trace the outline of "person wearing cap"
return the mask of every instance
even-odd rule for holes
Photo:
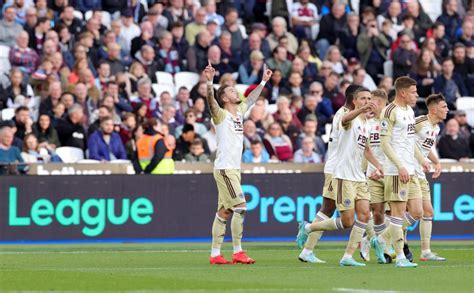
[[[206,29],[206,10],[203,8],[201,8],[195,11],[194,20],[186,25],[185,30],[185,35],[186,39],[191,46],[195,44],[196,37],[199,33]]]
[[[261,51],[253,51],[250,55],[250,60],[245,62],[239,66],[239,76],[241,83],[250,85],[261,79],[263,72],[264,57]]]

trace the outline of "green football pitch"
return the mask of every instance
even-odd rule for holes
[[[392,264],[380,265],[375,263],[375,257],[372,252],[372,260],[363,268],[340,267],[337,263],[343,252],[344,242],[322,242],[317,252],[318,257],[327,261],[327,264],[312,264],[302,263],[297,260],[298,250],[293,243],[244,243],[246,250],[258,262],[254,265],[236,265],[212,266],[208,264],[209,244],[204,243],[152,244],[105,244],[83,245],[0,245],[0,292],[9,291],[159,291],[244,292],[368,292],[474,292],[474,242],[434,242],[432,246],[434,251],[447,258],[447,262],[419,262],[419,267],[415,269],[398,269]],[[225,242],[224,256],[231,257],[230,243]],[[412,250],[417,257],[420,251],[416,241],[412,241]]]

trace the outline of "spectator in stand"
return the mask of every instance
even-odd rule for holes
[[[208,131],[206,127],[201,123],[197,122],[197,117],[194,108],[189,108],[184,114],[185,120],[184,124],[188,124],[193,126],[193,131],[197,134],[201,136],[205,134]],[[176,127],[176,137],[179,137],[184,130],[184,125],[183,125]]]
[[[262,24],[257,24],[252,25],[253,31],[248,38],[243,41],[240,57],[242,58],[241,63],[249,60],[249,57],[252,51],[261,51],[264,56],[266,60],[271,57],[271,51],[266,37],[266,30],[263,36],[259,33],[259,28],[263,28],[265,31],[266,27]]]
[[[39,115],[39,117],[37,122],[33,125],[33,131],[38,141],[40,147],[43,147],[53,152],[56,148],[61,146],[59,140],[57,132],[55,128],[53,127],[50,116],[46,114]]]
[[[22,26],[15,21],[16,15],[17,15],[16,10],[13,6],[6,6],[3,11],[3,19],[0,20],[0,45],[2,45],[10,47],[14,46],[16,37],[23,31]]]
[[[454,114],[454,119],[458,122],[460,130],[460,135],[465,137],[469,139],[471,136],[471,135],[473,128],[468,124],[466,111],[462,110],[457,110]]]
[[[221,76],[227,73],[231,73],[234,71],[230,64],[228,63],[224,63],[221,58],[221,52],[220,48],[216,45],[212,45],[209,49],[207,58],[215,69],[216,69],[216,72],[214,78],[214,83],[216,84],[220,81]]]
[[[300,0],[300,2],[293,3],[291,10],[291,20],[294,33],[295,31],[295,36],[299,39],[309,39],[314,40],[317,35],[319,30],[318,21],[318,11],[316,6],[308,0]]]
[[[224,16],[224,24],[221,30],[230,32],[232,37],[232,50],[240,51],[242,46],[243,40],[248,37],[245,31],[245,28],[237,22],[239,17],[237,9],[233,8],[228,8]]]
[[[153,24],[149,21],[145,21],[140,24],[141,32],[141,34],[133,39],[131,43],[131,47],[130,56],[135,57],[137,52],[139,51],[142,46],[147,45],[151,46],[155,49],[158,42],[158,38],[153,36]]]
[[[83,24],[82,20],[79,19],[74,16],[74,7],[72,6],[66,6],[63,11],[60,15],[60,19],[58,24],[63,25],[65,25],[69,30],[69,31],[73,36],[78,37],[82,30],[84,24]]]
[[[67,146],[79,148],[85,150],[87,145],[86,142],[87,139],[85,130],[83,126],[83,119],[84,115],[82,106],[75,104],[67,111],[67,116],[65,119],[61,119],[57,121],[56,128],[61,146]]]
[[[140,62],[136,61],[131,64],[131,65],[127,74],[126,72],[126,77],[127,77],[130,84],[130,93],[134,96],[138,95],[137,90],[137,85],[139,80],[145,77],[147,77],[147,75],[145,72],[144,66]],[[161,81],[157,81],[158,83]]]
[[[2,124],[0,127],[0,175],[9,174],[16,174],[20,171],[24,170],[23,168],[14,166],[9,168],[8,164],[23,163],[24,161],[20,153],[20,149],[13,145],[14,137],[14,128],[7,124]]]
[[[193,107],[196,113],[197,118],[196,122],[203,124],[208,129],[212,129],[211,116],[208,110],[206,110],[206,101],[202,98],[197,98],[195,102]]]
[[[319,155],[315,152],[314,151],[314,142],[312,138],[310,137],[305,137],[302,142],[302,147],[295,152],[294,157],[294,162],[297,163],[321,163],[322,161]]]
[[[197,35],[195,44],[189,47],[188,52],[187,50],[186,56],[188,71],[196,72],[200,72],[204,69],[208,62],[207,59],[207,52],[210,46],[211,42],[211,35],[206,29]]]
[[[435,47],[435,55],[438,62],[439,64],[444,58],[448,57],[450,52],[451,46],[450,42],[447,39],[445,33],[445,27],[443,23],[438,21],[433,25],[432,34],[435,40],[436,49]]]
[[[142,103],[146,105],[147,108],[146,117],[149,118],[153,117],[153,113],[155,112],[158,107],[157,103],[151,92],[152,91],[151,84],[152,84],[150,79],[146,78],[143,78],[138,81],[137,87],[138,89],[138,98],[131,102],[132,107],[135,107],[138,103]]]
[[[171,33],[167,31],[163,31],[159,36],[159,45],[157,53],[159,62],[158,61],[159,66],[159,70],[162,71],[168,72],[172,74],[182,71],[183,65],[178,52],[173,46],[173,37]],[[155,72],[151,72],[152,69],[147,69],[148,75],[152,74],[155,75]]]
[[[184,158],[186,162],[206,162],[206,163],[210,162],[210,160],[208,156],[204,151],[203,143],[201,139],[197,138],[191,142],[190,151],[189,153],[185,155],[185,158]]]
[[[401,3],[398,1],[391,1],[388,8],[386,12],[383,13],[378,15],[377,18],[378,27],[382,27],[384,21],[389,21],[393,24],[391,25],[389,34],[393,40],[394,39],[396,38],[399,32],[401,32],[404,28],[402,23],[401,14],[402,10]]]
[[[457,38],[456,33],[458,29],[462,24],[461,18],[457,12],[458,8],[457,7],[457,0],[448,0],[444,2],[444,6],[443,13],[438,17],[437,21],[443,23],[445,29],[446,37],[450,43],[455,43]]]
[[[332,107],[335,114],[345,103],[345,99],[346,100],[345,96],[345,92],[346,88],[352,83],[350,81],[343,79],[338,87],[338,92],[334,95],[331,98]]]
[[[13,121],[17,129],[15,135],[18,139],[23,140],[26,134],[31,133],[32,131],[33,121],[30,116],[30,112],[28,108],[24,106],[19,106],[15,111],[15,116],[13,117]]]
[[[221,57],[222,63],[229,67],[229,72],[236,72],[238,69],[238,67],[241,62],[241,57],[239,51],[232,49],[232,36],[229,32],[225,31],[220,35],[219,42],[219,47],[221,51]]]
[[[449,109],[456,109],[456,101],[458,97],[466,96],[468,93],[463,81],[463,78],[456,73],[454,73],[454,64],[452,58],[449,57],[442,61],[442,72],[439,76],[435,78],[433,88],[436,93],[442,93],[446,99],[447,104]]]
[[[386,52],[390,45],[390,40],[387,39],[386,35],[378,31],[376,20],[372,20],[367,23],[366,27],[362,29],[361,33],[358,37],[357,44],[357,49],[359,53],[360,58],[362,67],[365,68],[375,82],[378,82],[379,80],[378,74],[383,72],[383,64],[387,58]]]
[[[84,113],[84,127],[88,127],[90,123],[92,123],[95,118],[93,115],[94,112],[97,108],[99,103],[98,99],[93,98],[88,95],[86,85],[82,83],[78,83],[74,88],[73,92],[76,99],[76,103],[82,106]],[[66,95],[71,94],[67,92],[62,95]]]
[[[471,43],[473,42],[473,32],[474,30],[473,25],[474,25],[471,21],[466,19],[466,20],[463,21],[462,26],[462,33],[459,37],[457,41],[458,42],[462,43],[463,45],[467,47]]]
[[[120,125],[119,134],[121,138],[124,145],[125,147],[129,141],[133,138],[133,130],[137,127],[137,123],[136,118],[134,114],[129,112],[125,112],[122,116],[122,124]]]
[[[289,137],[283,133],[282,127],[276,122],[272,122],[268,128],[263,140],[264,145],[272,160],[277,160],[283,162],[293,161],[293,150],[292,143]]]
[[[252,84],[261,79],[263,73],[264,55],[259,51],[253,51],[250,55],[250,60],[243,63],[239,66],[239,78],[241,83],[249,85]]]
[[[281,95],[286,95],[290,93],[282,77],[281,71],[278,69],[274,69],[270,81],[266,83],[266,88],[268,93],[270,93],[266,95],[269,104],[274,104],[278,99]]]
[[[326,152],[325,144],[321,137],[317,135],[318,123],[316,116],[312,115],[308,115],[304,123],[303,130],[299,135],[296,140],[296,148],[301,149],[303,145],[303,139],[307,137],[312,138],[314,146],[313,149],[318,155],[322,161],[325,156]]]
[[[89,159],[97,160],[102,161],[111,161],[119,159],[127,159],[125,150],[124,145],[119,135],[114,130],[114,123],[111,117],[105,117],[100,120],[100,129],[94,132],[89,138],[87,143],[89,152]]]
[[[174,22],[179,21],[183,23],[187,23],[191,21],[192,19],[192,14],[190,14],[188,10],[184,7],[184,1],[180,0],[174,0],[169,2],[170,6],[165,10],[163,14],[168,20],[168,22],[169,26],[171,26]],[[170,28],[171,27],[168,27],[169,30]]]
[[[35,104],[34,99],[31,99],[34,95],[33,91],[30,85],[24,82],[22,70],[21,72],[18,68],[12,68],[10,72],[10,84],[5,89],[0,83],[0,110],[7,108],[12,108],[16,105],[15,101],[16,97],[21,96],[25,97],[27,100],[27,104],[30,109],[33,110],[38,106]]]
[[[288,96],[279,96],[276,102],[277,110],[274,114],[273,112],[273,117],[275,121],[279,121],[281,112],[286,109],[290,109],[290,100],[286,97]],[[299,120],[299,119],[296,114],[292,112],[292,124],[294,124],[298,129],[302,129],[302,125]]]
[[[285,36],[288,38],[288,51],[292,54],[296,54],[298,47],[298,43],[296,37],[291,33],[287,31],[287,24],[286,20],[282,17],[275,17],[272,21],[272,33],[269,34],[266,39],[267,40],[271,50],[274,50],[278,45],[280,37]]]
[[[184,121],[185,112],[193,106],[193,102],[190,98],[190,92],[187,87],[183,86],[178,89],[178,92],[176,96],[176,101],[175,105],[176,109],[176,120],[180,126]]]
[[[263,148],[261,140],[252,140],[250,143],[250,147],[245,149],[245,150],[243,154],[242,159],[244,163],[268,163],[270,159],[269,156],[268,152]]]
[[[155,56],[155,51],[152,46],[147,45],[143,45],[145,46],[142,46],[139,52],[136,59],[141,63],[143,67],[145,72],[150,80],[154,83],[158,82],[157,81],[156,75],[156,71],[161,71],[165,68],[164,64],[159,64],[156,57]],[[172,68],[167,68],[170,69]]]
[[[426,36],[426,32],[431,28],[433,24],[430,18],[423,10],[419,1],[415,1],[411,0],[413,1],[408,1],[407,6],[406,14],[411,16],[414,20],[414,25],[413,30],[416,40],[419,40],[420,37]]]
[[[37,9],[33,6],[31,6],[27,8],[25,18],[25,23],[23,26],[24,30],[27,31],[30,36],[34,35],[36,26],[38,25],[38,16]],[[30,46],[31,48],[36,49],[34,46]],[[31,42],[31,37],[30,40]]]
[[[250,149],[251,145],[251,142],[257,140],[261,142],[262,140],[262,136],[264,135],[264,131],[259,134],[257,131],[257,128],[254,122],[254,121],[250,120],[245,120],[243,126],[243,131],[244,139],[243,137],[244,143],[244,148],[245,150]]]
[[[333,114],[334,116],[334,111],[332,107],[332,103],[329,97],[324,96],[323,87],[320,82],[313,82],[310,86],[310,95],[315,97],[308,100],[308,96],[305,97],[305,105],[310,105],[309,108],[310,109],[315,105],[317,105],[316,110],[316,116],[318,117],[318,121],[321,127],[320,131],[324,131],[324,125],[332,120]],[[299,119],[303,122],[305,118],[303,120]]]
[[[165,105],[163,108],[162,113],[160,118],[160,122],[168,127],[168,132],[175,137],[176,129],[179,125],[176,120],[175,118],[176,114],[176,107],[173,105]]]
[[[28,47],[29,36],[26,31],[21,31],[16,38],[16,45],[10,49],[9,56],[9,60],[12,67],[16,67],[20,68],[22,72],[28,76],[33,73],[36,68],[39,64],[39,57],[37,53],[32,49]]]
[[[121,14],[122,26],[120,32],[119,39],[119,43],[121,47],[122,47],[126,54],[129,54],[131,50],[131,43],[133,39],[141,34],[141,30],[139,26],[134,23],[133,16],[133,12],[129,9],[125,9]]]
[[[459,124],[456,119],[453,118],[448,121],[446,125],[446,129],[445,133],[441,135],[438,144],[438,151],[440,158],[448,158],[458,160],[467,159],[471,156],[468,138],[461,135],[460,130]]]
[[[284,47],[280,46],[278,46],[273,49],[272,56],[272,58],[271,58],[266,62],[269,67],[269,68],[273,70],[278,69],[281,71],[283,79],[284,78],[288,78],[290,73],[292,64],[291,63],[287,58],[287,51]]]
[[[438,74],[434,66],[434,61],[431,52],[426,49],[423,49],[417,59],[417,60],[412,69],[412,73],[410,74],[417,82],[417,89],[419,97],[425,98],[429,96],[432,92],[434,81]]]
[[[192,142],[197,138],[202,140],[204,151],[206,154],[210,154],[209,148],[206,141],[198,134],[194,130],[194,126],[191,124],[184,124],[181,135],[178,138],[176,142],[176,149],[174,150],[173,157],[174,160],[179,161],[184,160],[185,156],[190,152],[190,147]]]
[[[296,149],[296,140],[299,135],[301,131],[299,127],[296,125],[300,124],[299,119],[295,118],[298,122],[295,123],[293,120],[293,115],[289,107],[288,107],[281,110],[280,113],[278,121],[280,124],[283,130],[284,134],[288,136],[290,139],[292,143],[292,149]]]
[[[303,80],[302,75],[298,72],[291,72],[289,76],[288,81],[287,89],[289,90],[290,94],[295,95],[302,96],[308,93],[308,89],[303,84]]]
[[[465,83],[466,86],[468,82],[468,77],[474,74],[474,60],[466,56],[466,47],[461,43],[457,43],[454,45],[453,52],[453,61],[455,66],[454,68],[454,72],[460,75],[463,79]]]
[[[320,59],[325,59],[327,51],[330,45],[334,45],[336,43],[338,32],[344,29],[347,25],[347,21],[345,11],[345,4],[336,0],[332,5],[330,13],[323,16],[320,21],[320,30],[318,35],[316,44],[315,45],[319,53]]]
[[[107,85],[110,80],[111,82],[110,65],[104,61],[100,61],[102,62],[99,62],[97,71],[98,75],[95,79],[95,86],[102,92],[103,92],[107,89]]]
[[[108,57],[105,60],[110,66],[111,75],[115,75],[120,72],[124,72],[125,68],[120,58],[121,58],[120,54],[121,46],[116,43],[110,43],[107,48],[108,53]]]
[[[400,44],[398,48],[394,51],[393,56],[393,78],[395,79],[399,77],[408,75],[416,62],[417,56],[413,43],[413,41],[408,34],[402,33],[400,37]]]
[[[187,54],[187,52],[189,48],[189,44],[184,36],[184,25],[180,22],[175,22],[171,27],[170,31],[171,31],[173,38],[173,46],[178,52],[180,61],[181,60],[186,60]]]
[[[201,8],[196,11],[196,12],[194,16],[194,21],[191,22],[186,25],[185,31],[185,35],[186,39],[191,46],[194,45],[196,37],[198,34],[206,29],[206,12],[205,8]]]
[[[36,136],[32,133],[30,133],[25,136],[21,155],[25,163],[47,163],[51,161],[51,156],[46,148],[39,145]]]
[[[357,50],[357,40],[360,33],[360,19],[358,14],[352,12],[347,15],[347,25],[342,29],[338,33],[338,38],[340,42],[340,46],[342,47],[342,54],[346,59],[353,58],[359,58],[359,54]]]

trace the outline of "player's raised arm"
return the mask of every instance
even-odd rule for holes
[[[214,97],[214,92],[213,81],[215,73],[215,69],[214,69],[209,60],[209,63],[204,70],[205,75],[207,79],[207,94],[206,98],[209,106],[212,117],[214,118],[218,117],[219,105]]]
[[[258,86],[249,94],[246,101],[248,108],[249,108],[253,105],[260,95],[266,83],[270,78],[273,73],[272,70],[268,69],[267,65],[264,62],[263,68],[264,72],[263,75],[262,80]]]

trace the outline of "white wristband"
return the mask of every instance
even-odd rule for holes
[[[213,86],[211,85],[213,85],[213,81],[211,80],[212,81],[208,80],[207,81],[207,85]]]
[[[260,84],[260,85],[265,86],[266,85],[266,81],[262,80]]]

